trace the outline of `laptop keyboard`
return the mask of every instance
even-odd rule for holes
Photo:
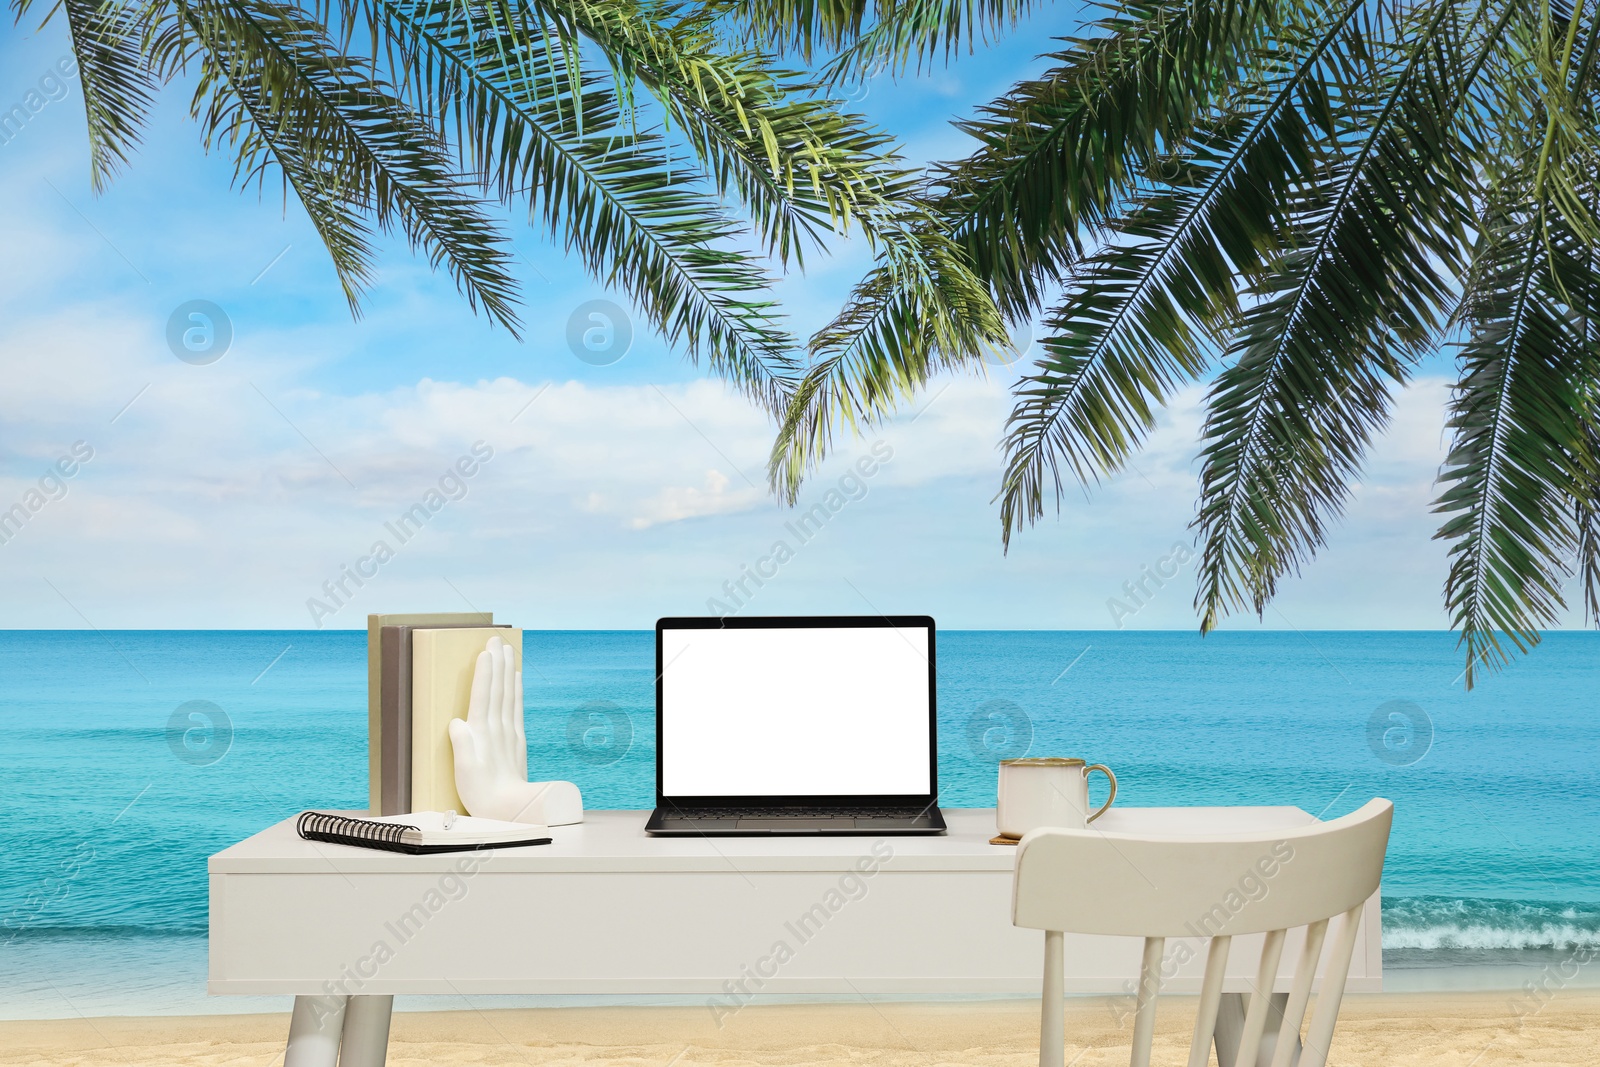
[[[664,814],[666,820],[697,820],[726,818],[741,819],[779,819],[788,818],[805,819],[828,818],[916,818],[928,814],[927,809],[919,807],[855,807],[844,809],[833,807],[742,807],[697,808],[685,811],[677,811]]]

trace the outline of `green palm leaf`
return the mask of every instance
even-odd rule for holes
[[[1597,112],[1592,68],[1600,19],[1580,48],[1578,11],[1542,10],[1513,19],[1488,112],[1500,142],[1522,149],[1497,160],[1459,318],[1469,334],[1462,353],[1462,379],[1451,407],[1452,446],[1439,480],[1444,487],[1434,507],[1446,517],[1436,536],[1450,543],[1445,599],[1466,651],[1468,686],[1481,667],[1497,668],[1509,660],[1509,646],[1526,652],[1566,605],[1561,585],[1575,569],[1582,575],[1586,606],[1594,602],[1591,514],[1600,466],[1592,420],[1597,361],[1592,317],[1600,310],[1600,278],[1594,270],[1598,242],[1590,226],[1600,194],[1593,169],[1574,164],[1594,152],[1593,138],[1575,140],[1560,133],[1570,111],[1593,128]],[[1558,36],[1551,29],[1558,19],[1566,31]]]
[[[713,8],[668,0],[315,0],[306,5],[249,0],[66,0],[86,75],[95,172],[99,182],[125,157],[149,99],[149,67],[163,78],[194,69],[205,83],[192,109],[205,124],[206,143],[235,153],[239,180],[258,181],[276,166],[321,233],[354,310],[372,280],[372,237],[393,225],[453,277],[472,305],[511,325],[515,292],[500,232],[475,188],[526,211],[565,244],[600,281],[622,288],[664,336],[776,410],[795,383],[794,342],[781,326],[762,255],[799,266],[805,250],[857,227],[876,243],[901,238],[910,181],[886,136],[824,96],[815,76],[781,69],[760,50],[726,48],[726,19]],[[12,0],[20,15],[31,0]]]
[[[513,309],[516,287],[504,238],[450,161],[443,145],[421,119],[377,78],[369,61],[339,53],[321,25],[276,0],[194,0],[177,5],[178,20],[154,42],[152,64],[167,73],[182,69],[193,57],[201,72],[192,106],[210,146],[226,142],[236,154],[236,179],[259,182],[269,162],[280,166],[328,246],[353,311],[370,280],[369,216],[381,231],[398,224],[414,248],[422,248],[435,266],[444,265],[471,303],[516,333],[518,323]]]
[[[790,385],[792,341],[778,323],[767,271],[736,244],[745,226],[706,194],[706,182],[691,160],[676,156],[660,130],[638,127],[607,86],[608,78],[590,68],[552,25],[524,20],[510,26],[491,8],[463,8],[448,0],[398,0],[379,9],[410,85],[423,87],[435,121],[456,130],[467,167],[507,202],[524,201],[532,219],[543,224],[605,284],[614,284],[632,296],[662,336],[737,383],[766,406],[775,407]]]
[[[1463,313],[1472,333],[1463,350],[1464,375],[1451,409],[1452,446],[1444,467],[1436,510],[1447,516],[1437,536],[1451,542],[1445,601],[1465,645],[1469,686],[1481,665],[1500,666],[1510,657],[1501,637],[1523,652],[1539,641],[1539,628],[1554,621],[1565,603],[1560,588],[1580,541],[1569,502],[1591,477],[1596,462],[1582,418],[1586,393],[1581,372],[1594,366],[1583,332],[1566,301],[1575,295],[1593,308],[1594,281],[1581,245],[1568,232],[1541,234],[1541,228],[1565,230],[1536,214],[1502,211],[1489,218]]]
[[[1580,478],[1574,494],[1573,507],[1577,538],[1576,566],[1586,620],[1600,626],[1600,306],[1591,305],[1579,316],[1584,362],[1579,374],[1580,386],[1579,417],[1581,429],[1580,454],[1594,461],[1587,466],[1579,464]],[[1592,277],[1600,277],[1600,245],[1589,242],[1587,272]]]
[[[1209,396],[1197,527],[1202,545],[1197,602],[1205,631],[1232,609],[1248,606],[1260,614],[1284,572],[1295,571],[1324,543],[1328,521],[1339,514],[1372,436],[1386,424],[1393,388],[1407,379],[1409,361],[1430,351],[1453,298],[1453,279],[1465,260],[1465,235],[1471,226],[1462,193],[1470,188],[1470,162],[1462,157],[1453,132],[1455,105],[1468,96],[1456,73],[1465,68],[1450,9],[1439,8],[1425,22],[1378,35],[1373,46],[1396,41],[1391,60],[1364,48],[1370,72],[1353,68],[1333,83],[1344,95],[1330,110],[1343,120],[1323,146],[1319,180],[1285,197],[1293,216],[1284,230],[1294,248],[1249,285],[1246,309]]]
[[[1068,39],[1068,47],[1049,56],[1056,65],[1042,77],[1020,83],[997,102],[980,108],[978,118],[957,124],[980,146],[965,160],[936,168],[937,210],[969,253],[974,269],[989,280],[1004,311],[1013,318],[1030,316],[1044,298],[1044,284],[1059,278],[1077,256],[1084,231],[1098,232],[1140,180],[1191,133],[1208,106],[1235,87],[1245,54],[1260,43],[1274,6],[1269,0],[1160,0],[1121,6],[1094,24],[1095,35]]]
[[[1296,102],[1340,40],[1359,33],[1354,4],[1339,12],[1281,72],[1240,101],[1254,104],[1195,134],[1184,158],[1153,167],[1154,187],[1138,196],[1119,222],[1117,238],[1080,265],[1062,303],[1048,315],[1039,368],[1020,382],[1004,442],[1006,465],[1000,494],[1003,537],[1042,517],[1046,495],[1061,498],[1064,463],[1083,481],[1117,469],[1154,425],[1154,413],[1175,387],[1202,374],[1215,355],[1214,337],[1237,313],[1235,273],[1264,270],[1264,255],[1280,243],[1281,208],[1295,182],[1312,170],[1314,133]]]
[[[1226,81],[1227,62],[1256,31],[1252,23],[1268,5],[1230,0],[1189,0],[1182,2],[1143,4],[1100,21],[1098,37],[1075,39],[1046,77],[1020,86],[965,130],[980,140],[980,149],[964,163],[939,169],[928,209],[938,221],[911,226],[924,248],[907,247],[899,258],[922,258],[929,270],[908,269],[888,252],[855,289],[840,314],[812,338],[812,365],[780,428],[769,466],[775,485],[792,498],[804,474],[825,456],[835,424],[861,427],[884,417],[938,370],[969,365],[1008,344],[1002,310],[1013,319],[1032,316],[1042,280],[1058,276],[1076,251],[1079,225],[1096,225],[1112,202],[1174,137],[1186,132],[1203,103],[1192,99],[1199,86],[1213,95]]]
[[[723,0],[707,5],[715,14],[738,25],[738,36],[783,53],[797,53],[809,61],[824,52],[836,52],[825,68],[829,83],[886,71],[898,73],[911,64],[921,65],[942,55],[947,62],[963,45],[969,50],[1014,26],[1023,15],[1038,4],[1031,0],[759,0]]]
[[[1600,464],[1584,472],[1576,491],[1573,506],[1577,545],[1574,571],[1578,573],[1586,620],[1600,623]],[[1592,313],[1586,321],[1584,330],[1589,361],[1582,374],[1585,385],[1581,421],[1583,434],[1581,448],[1584,455],[1600,458],[1600,387],[1600,340],[1591,324],[1595,317]],[[1596,267],[1591,256],[1591,271]]]
[[[697,156],[696,171],[712,181],[718,195],[736,195],[748,209],[763,245],[783,263],[798,262],[802,249],[888,205],[906,182],[885,135],[816,94],[820,86],[811,76],[776,68],[771,57],[755,51],[722,49],[715,21],[703,7],[666,0],[500,0],[474,9],[447,2],[406,3],[393,0],[321,0],[324,17],[370,28],[372,50],[393,56],[415,94],[415,103],[448,125],[453,109],[457,134],[471,128],[472,116],[453,108],[451,92],[459,76],[442,63],[434,45],[460,48],[472,42],[505,58],[542,52],[565,68],[574,105],[581,107],[583,48],[593,45],[611,66],[611,89],[630,126],[658,120],[636,114],[640,94],[659,106],[660,118]]]
[[[963,47],[969,52],[1014,28],[1019,19],[1040,5],[1030,0],[897,0],[878,4],[875,19],[851,41],[850,34],[840,34],[834,46],[840,50],[824,67],[824,80],[834,84],[885,74],[898,75],[913,67],[920,70],[939,61],[950,62]]]
[[[141,49],[142,20],[130,9],[96,0],[61,0],[59,7],[66,16],[77,62],[79,83],[83,97],[90,151],[91,183],[96,192],[103,191],[118,170],[127,163],[149,110],[155,86]],[[12,0],[13,11],[20,22],[32,5],[32,0]]]
[[[1467,648],[1469,685],[1481,667],[1532,643],[1563,607],[1562,580],[1579,571],[1587,611],[1600,618],[1600,361],[1593,330],[1600,242],[1595,175],[1600,172],[1600,10],[1591,3],[1485,0],[1472,7],[1433,0],[1401,4],[1169,3],[1123,0],[1085,36],[1067,39],[1049,75],[1021,85],[962,126],[979,141],[970,158],[939,169],[921,195],[966,270],[1011,322],[1035,317],[1065,287],[1045,319],[1044,358],[1017,384],[999,501],[1004,538],[1038,517],[1067,477],[1089,482],[1127,462],[1176,388],[1210,374],[1196,527],[1203,541],[1197,607],[1206,630],[1232,609],[1262,606],[1325,542],[1415,360],[1464,335],[1451,422],[1455,436],[1439,502],[1452,561],[1445,599]],[[970,329],[967,350],[939,351],[927,338],[960,336],[930,317],[940,306],[904,301],[900,279],[881,266],[864,278],[836,322],[813,340],[813,362],[780,429],[771,472],[788,494],[840,424],[859,427],[883,416],[938,368],[971,363],[986,337]],[[983,311],[977,302],[949,302],[945,312]]]
[[[576,32],[600,46],[613,63],[618,86],[625,93],[635,80],[647,89],[696,154],[720,194],[734,193],[749,209],[760,240],[783,263],[800,260],[803,239],[816,246],[828,232],[842,233],[855,222],[874,235],[878,220],[909,187],[908,175],[900,169],[889,138],[856,116],[839,111],[834,102],[814,96],[821,86],[807,75],[773,67],[771,57],[755,51],[720,52],[714,24],[701,10],[676,3],[637,4],[626,0],[569,0],[550,6],[552,17],[570,19]]]
[[[796,498],[806,472],[827,453],[836,423],[842,420],[859,432],[916,392],[939,369],[960,365],[976,354],[997,349],[1006,342],[1005,327],[981,280],[971,270],[961,249],[935,229],[909,218],[903,230],[880,233],[885,251],[878,265],[833,320],[812,337],[812,363],[788,399],[769,461],[769,482],[791,504]]]

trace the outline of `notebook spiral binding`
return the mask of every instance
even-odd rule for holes
[[[402,841],[404,831],[418,829],[404,824],[376,822],[372,820],[311,811],[307,811],[298,818],[296,828],[301,838],[343,844],[358,844],[374,848],[403,852],[411,850]]]

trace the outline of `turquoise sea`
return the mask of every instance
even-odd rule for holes
[[[1090,756],[1118,771],[1121,804],[1293,804],[1331,818],[1382,795],[1397,804],[1384,885],[1384,946],[1390,985],[1517,985],[1530,972],[1600,940],[1600,634],[1563,632],[1466,693],[1453,635],[1433,632],[1221,632],[941,632],[938,645],[941,802],[948,807],[993,805],[996,759],[1029,753]],[[365,632],[0,631],[0,797],[0,1017],[283,1009],[284,998],[204,998],[207,855],[302,809],[366,806]],[[527,632],[527,732],[534,775],[577,781],[590,808],[649,806],[653,799],[653,641],[651,632]]]

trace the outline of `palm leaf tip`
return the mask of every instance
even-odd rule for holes
[[[1542,629],[1556,623],[1567,604],[1562,588],[1584,546],[1583,509],[1597,460],[1587,422],[1586,373],[1592,369],[1585,315],[1574,315],[1571,300],[1593,309],[1597,285],[1586,245],[1555,212],[1537,212],[1502,204],[1490,218],[1460,315],[1470,332],[1462,351],[1463,377],[1450,411],[1451,448],[1440,477],[1443,488],[1434,506],[1445,518],[1436,536],[1450,543],[1445,602],[1465,646],[1469,686],[1481,668],[1500,669],[1510,660],[1511,648],[1524,653],[1539,642]]]
[[[226,143],[234,153],[236,181],[259,183],[275,164],[323,239],[354,313],[372,279],[372,235],[397,228],[437,268],[443,265],[471,305],[517,335],[521,327],[515,311],[517,286],[505,237],[452,160],[438,132],[380,76],[373,60],[341,52],[325,26],[298,9],[272,0],[196,0],[182,7],[149,45],[152,66],[170,77],[194,61],[200,69],[191,110],[200,121],[207,148]]]
[[[143,37],[150,24],[148,12],[119,3],[94,0],[62,0],[58,8],[67,18],[83,101],[90,151],[91,184],[97,193],[103,191],[116,174],[126,164],[137,145],[157,87],[143,49]],[[31,5],[25,0],[13,3],[19,21]]]

